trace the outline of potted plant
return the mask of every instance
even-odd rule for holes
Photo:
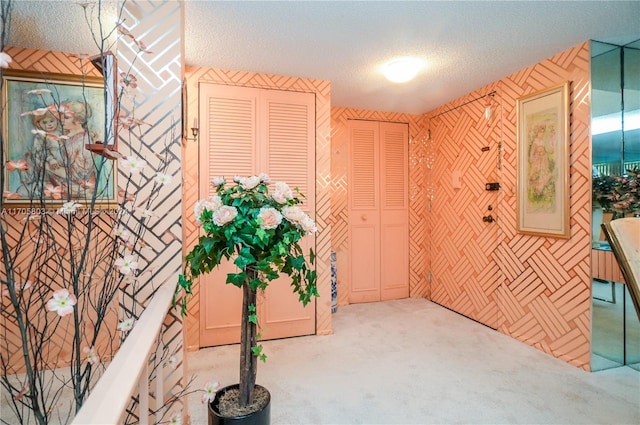
[[[614,212],[614,218],[623,217],[629,213],[636,214],[640,209],[640,196],[639,192],[640,186],[640,168],[636,167],[627,170],[625,175],[608,175],[598,176],[593,178],[593,197],[602,207],[605,212],[610,211]]]
[[[197,202],[194,209],[196,221],[202,226],[203,233],[198,242],[186,256],[183,274],[179,276],[179,285],[177,291],[191,294],[194,279],[204,273],[210,272],[225,259],[233,261],[239,272],[227,274],[226,283],[235,285],[243,291],[239,385],[223,388],[209,405],[209,423],[238,423],[223,419],[244,417],[262,408],[253,404],[256,389],[262,390],[255,384],[258,359],[264,361],[266,357],[257,341],[258,318],[256,311],[257,292],[266,289],[269,283],[283,273],[291,277],[293,292],[299,295],[299,300],[305,305],[318,295],[316,287],[316,273],[313,267],[315,254],[311,248],[307,258],[298,243],[305,235],[315,233],[317,229],[314,220],[300,209],[302,194],[296,189],[296,193],[284,182],[276,182],[271,195],[268,187],[270,180],[266,174],[247,177],[235,177],[229,186],[223,177],[216,177],[212,181],[216,193]],[[237,413],[217,411],[221,404],[227,404],[222,398],[237,396]],[[186,300],[183,296],[181,305],[182,315],[186,314]],[[269,423],[267,406],[266,420],[261,423]]]

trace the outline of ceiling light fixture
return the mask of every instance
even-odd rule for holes
[[[382,65],[382,72],[389,81],[396,83],[403,83],[412,80],[424,66],[424,61],[418,58],[412,57],[401,57],[392,60]]]

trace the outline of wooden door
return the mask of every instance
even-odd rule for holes
[[[500,243],[500,231],[499,220],[508,220],[510,216],[501,214],[500,191],[487,190],[486,183],[501,181],[500,167],[499,126],[495,120],[500,117],[496,114],[488,123],[484,115],[478,115],[470,108],[461,108],[431,121],[435,159],[434,167],[439,178],[434,181],[434,197],[432,202],[430,242],[433,246],[431,257],[431,299],[435,302],[493,328],[497,327],[499,314],[497,298],[501,273],[496,258]],[[462,127],[468,130],[457,133],[455,139],[448,133],[449,129]]]
[[[409,232],[408,201],[408,125],[404,124],[380,122],[380,183],[381,188],[380,217],[380,274],[381,300],[388,300],[409,297]]]
[[[301,209],[315,219],[315,94],[270,90],[262,90],[261,114],[263,136],[267,142],[260,146],[265,149],[260,154],[261,169],[266,171],[273,181],[286,181],[292,189],[297,187],[305,196]],[[263,339],[270,339],[315,334],[315,300],[304,308],[292,291],[290,278],[285,275],[271,282],[259,302],[259,318]],[[310,248],[315,249],[315,236],[307,235],[300,243],[304,253],[308,253]]]
[[[273,181],[284,180],[292,186],[304,188],[306,197],[305,207],[309,213],[315,211],[315,98],[314,94],[279,91],[201,83],[199,88],[200,116],[200,198],[214,192],[209,182],[216,176],[224,176],[229,180],[235,175],[247,176],[267,172]],[[200,279],[200,347],[235,343],[239,342],[242,298],[242,292],[239,288],[225,283],[227,273],[238,271],[230,260]],[[262,339],[270,339],[311,334],[315,333],[315,302],[303,309],[289,287],[287,279],[283,277],[270,283],[269,288],[259,297],[258,308]],[[310,238],[304,242],[309,247],[314,247],[315,239]]]
[[[370,121],[354,121],[349,121],[349,172],[348,176],[349,190],[349,261],[350,265],[349,276],[350,283],[349,302],[354,303],[380,301],[380,210],[379,139],[378,122]]]
[[[354,121],[349,124],[350,149],[349,156],[349,274],[350,284],[349,299],[351,303],[368,302],[403,298],[409,296],[409,278],[408,193],[408,125],[400,123],[380,123],[372,121]]]

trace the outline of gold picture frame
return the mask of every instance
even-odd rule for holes
[[[3,203],[4,207],[56,207],[69,199],[83,205],[89,205],[97,186],[97,196],[95,204],[96,208],[114,208],[117,204],[116,162],[90,148],[104,143],[107,139],[105,121],[113,119],[113,111],[106,111],[104,79],[96,77],[12,70],[5,70],[2,75],[3,83],[2,100],[5,104],[2,129],[6,163],[2,170],[4,174]],[[47,116],[52,124],[47,128],[44,121],[38,121]],[[113,139],[115,135],[111,134],[108,138]]]
[[[516,105],[517,113],[517,232],[524,234],[547,237],[570,238],[569,174],[570,166],[570,100],[570,82],[563,82],[552,87],[519,98]]]

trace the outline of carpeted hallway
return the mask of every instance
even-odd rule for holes
[[[303,337],[263,342],[268,361],[259,365],[257,382],[271,390],[271,424],[636,424],[640,423],[640,372],[624,367],[591,373],[581,370],[426,300],[420,299],[402,300],[340,307],[333,317],[334,335]],[[205,382],[215,379],[223,386],[238,382],[238,345],[204,349],[188,354],[188,373],[196,376],[192,388],[202,388]],[[188,399],[192,425],[207,424],[206,406],[200,403],[200,394],[194,394]]]

